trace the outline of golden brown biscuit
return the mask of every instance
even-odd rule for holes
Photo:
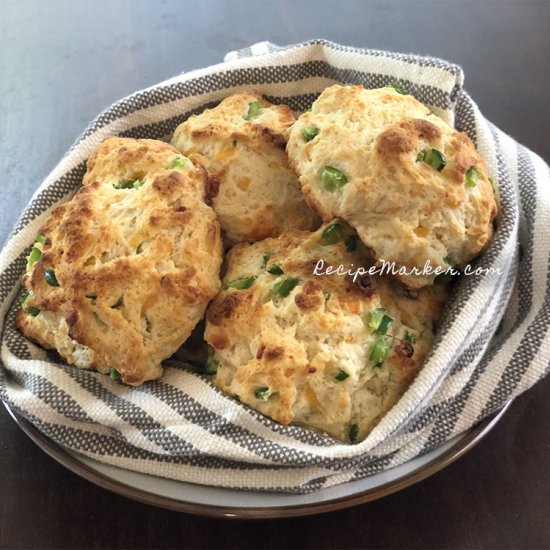
[[[493,234],[492,221],[496,215],[497,207],[484,163],[467,135],[454,130],[410,95],[404,95],[391,88],[366,90],[361,86],[333,86],[326,89],[314,103],[311,111],[301,115],[292,129],[287,148],[291,164],[298,174],[307,201],[327,221],[338,215],[353,226],[376,260],[396,263],[396,269],[404,268],[408,273],[415,267],[421,270],[429,260],[431,267],[446,269],[450,265],[461,267],[475,256],[487,245]],[[418,288],[433,283],[436,274],[422,276],[403,274],[396,276],[410,288]]]
[[[186,339],[202,316],[208,302],[218,292],[222,250],[219,224],[213,211],[204,201],[205,176],[203,170],[195,166],[170,145],[152,140],[109,138],[102,142],[90,158],[84,184],[72,200],[55,209],[42,228],[40,237],[30,257],[24,283],[30,292],[23,309],[17,314],[17,325],[24,334],[46,348],[55,348],[70,363],[120,377],[127,384],[136,385],[162,375],[161,361],[171,355]]]
[[[204,166],[209,174],[209,194],[225,235],[225,240],[229,245],[241,242],[254,242],[270,236],[275,236],[288,229],[312,229],[318,226],[318,219],[305,202],[295,174],[290,170],[285,150],[289,129],[295,119],[289,108],[283,105],[273,105],[255,92],[242,92],[226,98],[216,108],[206,110],[198,116],[192,116],[175,130],[172,142],[179,150]]]
[[[326,274],[328,266],[354,271],[360,266],[370,268],[367,252],[348,225],[337,221],[312,233],[293,230],[278,237],[251,244],[239,244],[229,252],[223,290],[207,309],[205,339],[213,347],[213,354],[206,368],[206,373],[215,374],[214,381],[223,391],[282,424],[294,423],[324,431],[341,441],[354,442],[363,439],[404,392],[419,370],[432,344],[433,336],[432,323],[439,315],[447,295],[446,286],[438,285],[419,291],[417,299],[410,297],[401,286],[375,275],[364,274],[353,279],[352,275]]]

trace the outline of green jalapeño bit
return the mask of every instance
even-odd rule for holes
[[[247,115],[244,118],[245,120],[249,120],[257,116],[262,108],[260,102],[256,101],[250,103],[249,102]]]
[[[34,294],[31,290],[25,297],[21,304],[22,309],[26,310],[30,301],[34,298]]]
[[[56,277],[54,270],[50,268],[48,268],[44,270],[44,274],[46,282],[51,286],[59,287],[60,285]]]
[[[373,332],[377,331],[386,313],[386,308],[377,308],[368,312],[366,322],[367,320],[367,325],[369,329]]]
[[[386,87],[391,88],[401,95],[408,95],[407,91],[403,88],[393,83],[391,83]]]
[[[343,381],[347,379],[349,376],[349,374],[343,370],[341,370],[336,374],[335,379],[339,381]]]
[[[269,274],[276,275],[282,275],[284,272],[280,265],[276,262],[274,262],[267,270]]]
[[[330,245],[335,244],[340,241],[344,238],[344,233],[342,225],[338,223],[332,223],[326,227],[322,234],[321,239],[321,243],[324,245]]]
[[[429,154],[424,161],[438,171],[442,171],[446,164],[446,159],[443,153],[436,149],[432,148]]]
[[[325,189],[331,192],[333,192],[339,189],[345,185],[348,181],[347,177],[345,173],[331,166],[326,166],[323,171],[321,175],[322,182]]]
[[[238,290],[242,290],[247,289],[251,287],[255,280],[254,276],[250,277],[240,278],[229,282],[228,285],[229,288],[234,288]]]
[[[272,255],[272,254],[273,253],[269,252],[264,255],[263,256],[263,262],[262,266],[264,269],[267,265],[267,263]]]
[[[389,344],[385,341],[384,337],[379,337],[374,344],[370,354],[370,360],[374,361],[377,366],[381,366],[387,357],[390,348]]]
[[[114,380],[120,380],[122,377],[121,373],[116,369],[112,367],[110,367],[109,372],[109,376]]]
[[[179,169],[183,168],[187,164],[188,160],[186,157],[180,156],[182,157],[175,157],[171,162],[170,167],[173,169]]]
[[[441,171],[446,165],[446,159],[442,152],[436,149],[432,148],[433,149],[424,149],[419,152],[416,158],[416,162],[423,162],[427,164],[436,170]]]
[[[22,303],[22,307],[25,312],[32,317],[36,317],[40,312],[40,311],[41,310],[34,306],[30,306],[29,303],[34,297],[34,293],[30,292],[28,294]]]
[[[268,387],[260,387],[255,390],[254,394],[256,398],[262,401],[266,401],[270,398],[271,393]]]
[[[481,177],[480,173],[476,168],[472,166],[466,171],[465,176],[465,186],[470,188],[476,186],[478,181]]]
[[[34,265],[41,257],[42,255],[42,251],[34,245],[33,247],[27,258],[27,270],[30,270]]]
[[[319,132],[319,128],[303,128],[302,133],[303,137],[306,142],[308,142],[312,140],[317,136]]]
[[[290,293],[296,286],[299,282],[299,279],[293,278],[286,278],[273,286],[271,293],[273,295],[277,295],[283,297],[287,297]]]
[[[123,182],[117,182],[112,184],[113,188],[118,190],[123,189],[137,189],[143,185],[144,181],[137,179],[135,180],[131,180]]]
[[[384,335],[388,332],[387,331],[393,322],[393,318],[387,315],[384,315],[378,327],[377,332],[380,334]]]
[[[416,161],[417,162],[423,162],[425,159],[427,153],[427,149],[423,149],[417,154]]]
[[[215,359],[212,359],[206,363],[204,370],[205,374],[209,375],[213,375],[216,374],[219,366],[219,361]]]

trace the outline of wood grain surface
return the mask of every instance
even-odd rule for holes
[[[178,73],[220,62],[225,52],[265,39],[284,45],[312,38],[325,38],[349,45],[433,55],[462,64],[466,74],[465,86],[489,120],[550,161],[549,91],[550,87],[550,1],[538,1],[273,1],[0,0],[0,173],[3,179],[0,203],[0,244],[37,187],[92,118],[116,99]],[[546,379],[515,401],[501,422],[477,447],[453,465],[416,486],[373,503],[314,517],[256,522],[233,522],[207,519],[153,508],[106,492],[68,472],[39,450],[0,408],[0,548],[364,548],[550,548],[550,379]]]

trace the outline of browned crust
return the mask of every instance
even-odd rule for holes
[[[424,140],[431,143],[437,143],[441,138],[441,131],[435,124],[423,119],[411,119],[402,122],[396,125],[391,126],[379,134],[377,140],[376,149],[379,155],[396,155],[413,152],[417,150],[419,140]]]
[[[94,174],[87,173],[88,184],[79,190],[71,201],[55,209],[39,232],[46,236],[41,258],[24,279],[25,286],[34,293],[33,305],[43,313],[57,314],[58,325],[47,329],[46,318],[18,314],[18,326],[25,335],[46,347],[63,346],[57,350],[71,362],[76,361],[72,355],[78,344],[88,349],[92,367],[106,372],[112,366],[121,372],[125,383],[136,384],[161,375],[160,361],[174,352],[185,339],[199,319],[208,302],[219,289],[219,268],[221,261],[221,244],[219,224],[213,212],[204,202],[204,172],[190,164],[183,169],[166,169],[179,152],[168,144],[151,140],[135,140],[127,138],[107,138],[91,156],[89,165]],[[137,188],[117,189],[112,183],[134,175],[135,165],[142,171],[143,186]],[[123,199],[129,204],[128,219],[124,218],[126,210],[118,209],[112,217],[109,209]],[[50,286],[45,279],[46,269],[53,269],[60,286]],[[190,247],[186,244],[191,238],[197,243]]]
[[[377,141],[377,152],[382,155],[390,155],[407,153],[413,150],[413,142],[410,136],[404,128],[400,127],[391,127],[379,134]]]
[[[295,117],[289,107],[283,104],[275,105],[263,97],[259,92],[252,90],[238,92],[221,101],[219,105],[211,109],[207,109],[200,114],[191,117],[182,125],[193,140],[209,140],[216,136],[222,135],[229,141],[233,140],[256,147],[274,147],[285,150],[290,128],[295,121]],[[243,120],[241,127],[236,127],[233,122],[235,115],[245,115],[247,104],[257,100],[264,108],[268,108],[274,115],[268,124],[263,123],[261,117],[250,120]]]
[[[284,347],[282,346],[274,346],[276,347],[268,348],[266,349],[264,355],[263,353],[263,358],[267,361],[272,361],[276,360],[280,358],[284,355]]]
[[[322,305],[324,301],[324,299],[321,286],[312,281],[308,281],[303,286],[301,292],[295,295],[295,302],[302,311],[310,311],[316,309]]]
[[[231,318],[239,306],[247,297],[247,293],[243,291],[238,292],[232,292],[224,296],[219,294],[211,303],[207,311],[206,317],[207,321],[213,325],[217,326],[221,325],[223,321]]]
[[[437,126],[430,122],[424,119],[412,119],[409,123],[405,123],[404,126],[405,128],[408,124],[413,130],[413,131],[418,137],[427,141],[438,141],[441,137],[441,131]]]
[[[376,292],[376,283],[374,278],[368,274],[363,274],[365,275],[358,276],[354,282],[353,277],[349,276],[346,280],[346,289],[350,294],[361,295],[366,298],[372,297]]]

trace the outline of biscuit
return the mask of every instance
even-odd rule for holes
[[[428,260],[432,268],[462,267],[486,247],[493,234],[492,222],[497,212],[493,189],[484,164],[467,134],[457,132],[410,95],[405,95],[390,87],[368,91],[362,87],[335,85],[324,90],[309,111],[302,114],[292,128],[287,148],[291,166],[297,171],[307,202],[327,221],[337,216],[346,220],[356,231],[377,261],[395,262],[395,270],[404,269],[397,277],[411,289],[433,284],[436,274],[411,274],[413,267],[422,270]]]
[[[254,242],[267,237],[276,236],[288,229],[313,229],[319,225],[318,218],[305,202],[296,176],[289,167],[285,149],[289,129],[295,120],[294,115],[286,105],[274,105],[255,92],[242,92],[226,98],[217,106],[187,120],[176,129],[172,142],[179,150],[204,166],[209,174],[209,194],[214,209],[219,217],[225,242],[230,245],[240,242]]]
[[[413,293],[407,291],[399,284],[376,275],[363,274],[354,281],[351,275],[326,274],[328,265],[345,271],[371,267],[366,249],[345,222],[336,221],[312,233],[295,230],[257,243],[236,245],[227,255],[227,269],[222,290],[207,309],[205,339],[212,348],[212,355],[204,370],[225,393],[282,424],[292,423],[320,430],[344,442],[356,442],[364,438],[405,391],[418,372],[433,342],[433,323],[439,316],[447,296],[447,286],[438,284]]]
[[[84,185],[70,201],[56,208],[41,229],[39,238],[29,257],[28,272],[23,278],[29,294],[17,316],[17,325],[24,335],[46,348],[55,348],[70,364],[110,374],[128,384],[136,385],[162,375],[161,361],[173,354],[186,339],[203,315],[208,302],[220,288],[219,271],[222,259],[220,228],[214,212],[204,201],[205,185],[204,170],[194,165],[169,144],[156,141],[114,138],[104,140],[89,159]]]

